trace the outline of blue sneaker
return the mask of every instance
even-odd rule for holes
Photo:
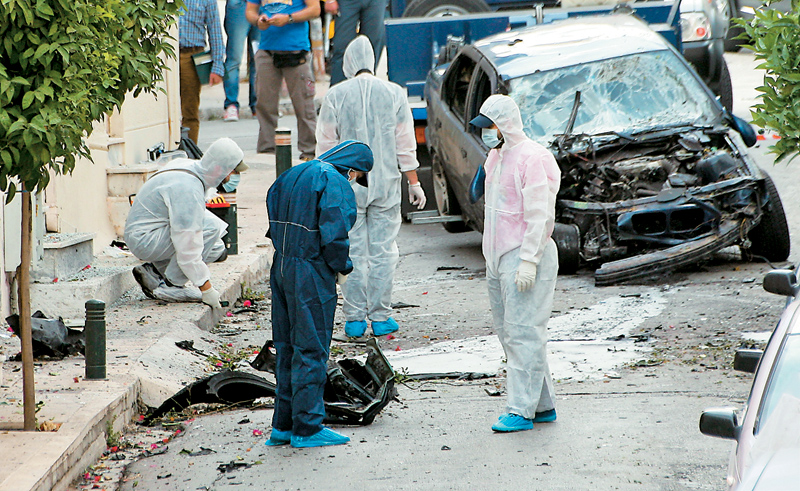
[[[324,426],[323,429],[315,434],[310,436],[291,435],[291,446],[297,448],[305,448],[326,446],[337,445],[341,445],[350,442],[350,438],[340,434]]]
[[[347,321],[345,325],[345,334],[349,337],[361,337],[365,334],[367,327],[367,322],[363,320],[361,321]]]
[[[512,432],[529,430],[533,429],[533,421],[516,414],[511,413],[507,413],[500,416],[497,423],[492,426],[492,430],[498,432]]]
[[[381,336],[389,334],[399,330],[399,326],[393,318],[389,317],[386,321],[373,321],[371,325],[373,332],[375,336]]]
[[[552,422],[556,421],[556,413],[555,409],[551,409],[551,410],[540,412],[535,413],[535,416],[532,421],[534,423],[541,423]]]
[[[284,431],[278,430],[273,428],[269,439],[265,443],[265,445],[270,446],[276,446],[288,444],[291,442],[292,436],[292,431]]]

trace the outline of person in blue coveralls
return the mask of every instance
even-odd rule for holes
[[[267,205],[270,227],[268,235],[272,240],[275,250],[271,272],[273,338],[277,356],[275,373],[277,386],[271,436],[266,445],[290,444],[294,447],[315,447],[348,443],[350,439],[322,425],[325,415],[323,395],[337,299],[336,284],[343,284],[353,267],[349,254],[348,234],[356,220],[356,200],[352,186],[367,185],[366,175],[373,167],[373,153],[366,144],[348,139],[313,160],[293,167],[282,173],[268,191]]]

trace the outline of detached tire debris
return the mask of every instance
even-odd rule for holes
[[[368,352],[366,364],[352,358],[328,363],[327,380],[323,397],[326,410],[325,423],[363,426],[371,424],[377,415],[398,394],[394,385],[395,373],[373,337],[366,344]],[[250,402],[263,397],[273,397],[277,394],[275,383],[257,375],[239,371],[225,370],[192,383],[175,394],[144,419],[143,424],[149,426],[157,423],[160,418],[172,412],[179,412],[194,404],[205,403],[239,404]],[[268,340],[256,358],[250,363],[255,369],[274,373],[275,359],[272,340]]]

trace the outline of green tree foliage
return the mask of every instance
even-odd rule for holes
[[[767,7],[756,11],[755,17],[750,21],[737,19],[738,25],[743,26],[750,43],[744,46],[754,51],[756,59],[761,61],[758,67],[765,70],[764,84],[758,87],[760,102],[753,106],[752,111],[753,123],[762,128],[775,130],[781,137],[775,145],[771,146],[771,152],[777,154],[776,163],[788,157],[795,158],[800,150],[800,0],[792,0],[792,11],[784,14],[768,7],[772,0],[767,0]]]
[[[122,104],[127,93],[133,90],[133,95],[159,90],[167,57],[176,57],[167,31],[176,20],[182,0],[0,0],[0,189],[8,192],[8,200],[13,198],[18,181],[28,190],[44,189],[49,181],[49,170],[59,174],[71,173],[79,157],[92,158],[84,139],[92,133],[92,124]]]

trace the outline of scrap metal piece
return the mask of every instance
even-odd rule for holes
[[[161,417],[171,412],[178,412],[194,404],[203,403],[213,403],[234,404],[252,401],[260,397],[275,396],[276,387],[274,383],[256,375],[237,371],[226,370],[194,382],[182,389],[163,403],[143,421],[143,425],[152,425]]]
[[[326,410],[326,422],[354,425],[370,425],[375,417],[398,394],[394,385],[395,372],[381,350],[375,338],[371,338],[365,343],[368,351],[366,363],[351,359],[345,359],[329,365],[326,385],[323,396]]]
[[[250,362],[251,367],[256,370],[269,372],[274,374],[276,367],[276,353],[273,340],[267,340],[259,352],[255,359]]]
[[[376,340],[372,338],[365,343],[368,351],[366,364],[354,359],[346,359],[336,362],[330,362],[323,397],[326,413],[325,424],[370,425],[377,414],[398,394],[394,385],[395,372],[381,351]],[[144,420],[143,424],[152,425],[161,417],[171,412],[181,411],[194,404],[209,403],[237,404],[250,402],[263,397],[275,397],[277,385],[255,374],[227,370],[197,381],[187,386],[168,399]],[[273,341],[269,340],[251,365],[262,371],[274,371],[275,357]]]

